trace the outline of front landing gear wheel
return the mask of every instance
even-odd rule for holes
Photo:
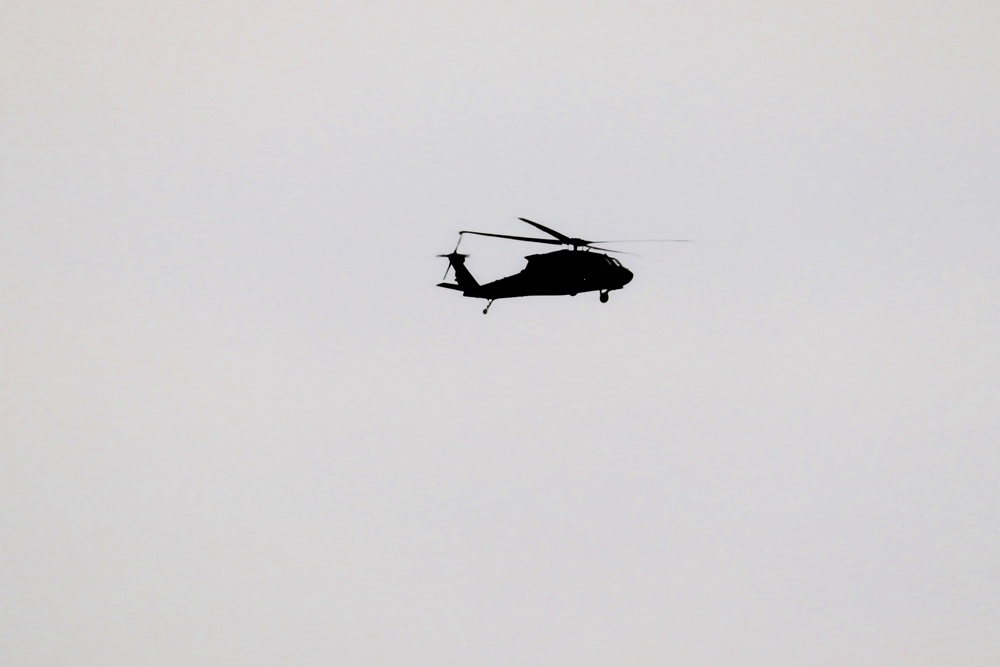
[[[607,303],[609,299],[609,292],[607,291],[601,291],[600,294],[600,302],[603,303]]]

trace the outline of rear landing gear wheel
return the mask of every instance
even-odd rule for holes
[[[601,291],[600,294],[600,302],[603,303],[607,303],[609,299],[609,292],[607,291]]]
[[[488,314],[488,311],[493,302],[493,300],[489,300],[487,305],[485,309],[482,311],[484,315]]]

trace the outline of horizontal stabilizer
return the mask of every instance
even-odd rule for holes
[[[456,284],[442,282],[436,286],[441,287],[460,291],[464,291],[462,287]]]

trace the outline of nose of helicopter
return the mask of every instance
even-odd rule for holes
[[[633,278],[633,273],[629,270],[623,267],[621,269],[621,280],[623,286],[629,283]]]

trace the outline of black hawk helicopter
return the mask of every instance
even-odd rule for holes
[[[486,314],[495,299],[543,295],[575,295],[582,292],[599,291],[602,304],[608,301],[610,291],[621,289],[632,280],[633,274],[616,259],[601,252],[617,253],[621,251],[595,247],[595,243],[640,242],[636,241],[593,241],[571,237],[525,218],[518,219],[548,234],[554,238],[526,237],[464,230],[459,232],[459,242],[451,253],[438,256],[448,258],[449,264],[444,280],[450,270],[454,271],[456,283],[441,282],[437,286],[460,291],[467,297],[487,299],[488,303],[482,313]],[[570,247],[552,252],[526,256],[527,265],[521,272],[484,284],[478,282],[465,265],[466,254],[459,253],[458,249],[464,234],[467,234]],[[640,241],[667,242],[688,242],[686,240],[645,239]]]

